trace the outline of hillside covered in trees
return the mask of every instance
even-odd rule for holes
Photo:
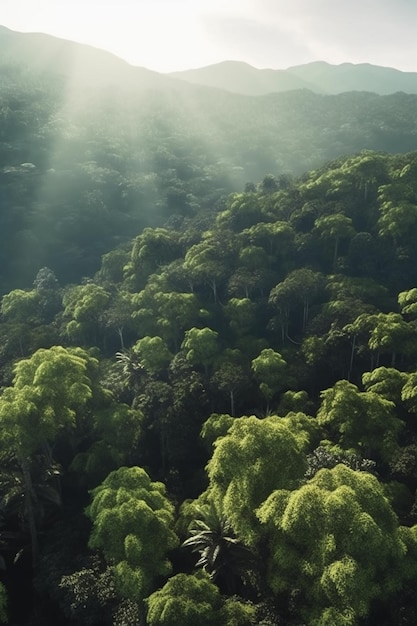
[[[62,283],[77,281],[98,271],[102,254],[130,240],[146,226],[161,226],[178,216],[192,216],[220,206],[229,193],[242,190],[248,181],[259,182],[269,173],[289,178],[321,166],[327,161],[367,149],[396,153],[417,150],[417,127],[415,115],[417,96],[401,93],[384,96],[356,91],[327,97],[304,89],[254,98],[194,85],[130,65],[105,52],[40,35],[24,35],[0,28],[0,255],[0,294],[16,287],[29,287],[38,268],[50,266]]]
[[[324,97],[304,90],[253,98],[183,84],[167,78],[108,83],[105,78],[80,83],[68,74],[64,46],[59,68],[28,68],[9,59],[1,64],[0,151],[0,622],[16,626],[83,625],[98,626],[415,626],[417,619],[417,252],[417,146],[415,96],[352,93]]]
[[[390,156],[370,151],[337,160],[295,179],[269,177],[194,215],[186,214],[161,226],[146,227],[132,241],[105,254],[99,271],[88,279],[61,286],[51,268],[40,269],[31,288],[11,290],[2,297],[0,330],[2,393],[0,397],[3,585],[12,623],[21,624],[254,624],[414,624],[417,612],[414,590],[417,574],[416,315],[417,153]],[[22,610],[22,592],[33,601]]]

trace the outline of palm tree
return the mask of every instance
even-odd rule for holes
[[[132,349],[116,353],[116,359],[122,382],[122,384],[135,392],[137,392],[143,382],[143,379],[146,375],[146,371],[138,356]]]
[[[230,594],[251,595],[257,585],[257,562],[254,553],[238,539],[228,519],[223,515],[218,513],[213,503],[198,508],[199,517],[190,524],[190,537],[183,542],[182,546],[190,548],[194,552],[200,555],[195,567],[201,567],[208,573],[211,580],[216,583],[223,592]]]

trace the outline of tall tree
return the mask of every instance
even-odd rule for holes
[[[185,332],[185,337],[181,347],[186,350],[186,358],[190,363],[203,365],[206,375],[207,375],[210,366],[212,366],[216,357],[218,356],[220,349],[218,342],[218,333],[210,328],[206,327],[201,329],[194,327]]]
[[[254,545],[259,538],[260,528],[255,511],[275,489],[294,487],[305,472],[306,460],[303,450],[306,440],[296,435],[277,417],[271,417],[261,420],[254,417],[244,417],[235,420],[226,435],[216,441],[213,455],[207,466],[210,482],[209,491],[217,510],[227,517],[240,540],[247,545]]]
[[[1,428],[0,447],[15,456],[21,467],[28,524],[31,535],[33,562],[37,561],[38,546],[34,507],[35,496],[30,467],[30,459],[37,452],[44,454],[49,464],[53,464],[51,446],[62,429],[74,427],[77,411],[83,408],[92,395],[92,383],[88,370],[96,365],[96,361],[81,349],[68,349],[56,346],[47,350],[43,349],[39,350],[28,359],[18,362],[16,366],[13,386],[5,389],[0,397],[0,420]]]
[[[67,322],[65,330],[72,341],[76,342],[80,341],[87,345],[90,342],[97,344],[99,337],[97,331],[100,325],[101,319],[110,300],[110,294],[102,287],[93,283],[88,283],[84,285],[79,285],[67,289],[64,294],[63,299],[64,311],[63,315]]]
[[[167,554],[178,545],[178,539],[173,530],[174,508],[167,497],[163,483],[152,482],[145,470],[139,467],[122,467],[110,473],[103,483],[92,491],[92,501],[87,510],[87,514],[94,523],[89,542],[90,547],[102,550],[106,561],[113,564],[118,590],[123,597],[141,601],[151,592],[155,579],[160,576],[167,576],[171,573],[172,567]]]
[[[309,624],[356,626],[367,618],[373,603],[397,592],[416,575],[415,557],[417,545],[417,528],[400,527],[396,516],[391,507],[377,478],[365,472],[357,472],[342,464],[330,469],[321,469],[312,479],[293,491],[277,490],[262,504],[257,513],[269,537],[269,551],[267,580],[274,593],[297,593],[296,617]]]
[[[387,461],[391,460],[394,454],[398,449],[398,439],[403,426],[402,421],[396,417],[394,403],[371,391],[360,392],[357,386],[345,380],[340,380],[331,388],[326,390],[321,393],[322,402],[317,414],[317,418],[320,425],[329,427],[331,432],[343,449],[356,451],[364,457]]]
[[[269,410],[269,404],[275,394],[285,387],[286,379],[285,373],[288,365],[279,352],[277,352],[270,348],[261,351],[261,353],[252,361],[251,368],[255,378],[258,381],[260,390],[267,402],[267,413]]]
[[[326,215],[319,218],[315,221],[315,228],[323,240],[333,241],[333,256],[332,265],[333,271],[336,271],[339,249],[339,245],[342,239],[350,239],[354,236],[355,231],[352,225],[352,220],[344,215],[339,213],[331,215]]]

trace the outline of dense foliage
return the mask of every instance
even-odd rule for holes
[[[0,117],[1,290],[0,343],[0,622],[30,626],[60,624],[173,626],[177,624],[350,626],[416,624],[417,538],[417,153],[405,151],[416,147],[415,97],[401,94],[385,98],[363,93],[328,97],[296,92],[256,99],[178,87],[157,92],[129,88],[104,96],[103,87],[86,86],[83,95],[71,93],[64,77],[3,66]],[[371,147],[403,154],[364,150],[347,157],[340,154]]]
[[[2,392],[0,396],[3,578],[1,616],[8,610],[13,623],[41,623],[102,624],[278,624],[414,624],[417,611],[413,591],[417,576],[417,433],[416,429],[417,305],[415,238],[417,234],[417,154],[389,155],[367,151],[332,162],[297,179],[281,181],[269,176],[220,203],[177,221],[143,229],[131,242],[104,254],[98,273],[78,284],[60,285],[52,269],[44,267],[35,276],[32,288],[15,289],[3,295],[0,321]],[[24,613],[16,601],[16,579],[34,589],[33,612]]]
[[[29,68],[2,57],[0,61],[0,277],[0,293],[30,285],[37,270],[45,266],[51,267],[62,283],[74,282],[97,271],[103,254],[130,240],[146,226],[178,225],[183,219],[218,208],[230,192],[241,190],[247,181],[257,181],[270,172],[278,174],[278,183],[283,186],[290,184],[291,178],[334,158],[364,149],[403,152],[417,149],[417,128],[414,114],[417,96],[401,93],[385,96],[362,92],[325,96],[302,90],[254,98],[191,85],[161,76],[157,87],[150,88],[141,74],[130,73],[116,85],[97,82],[92,75],[82,82],[74,68],[49,65],[45,68]],[[110,68],[101,73],[113,75]]]

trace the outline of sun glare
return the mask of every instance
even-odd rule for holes
[[[25,10],[16,11],[16,4],[7,0],[6,4],[10,9],[5,25],[12,29],[28,32],[42,32],[105,49],[123,58],[132,64],[164,72],[174,71],[188,67],[204,56],[203,15],[194,2],[183,0],[173,2],[165,0],[126,2],[103,2],[93,1],[65,3],[45,1],[39,3],[39,13],[34,12],[27,2],[20,2],[21,6],[27,3],[28,13],[25,17]],[[212,10],[218,4],[215,0]]]
[[[17,31],[46,33],[107,50],[135,65],[162,72],[181,70],[207,65],[229,59],[245,61],[258,67],[274,67],[278,69],[320,59],[332,63],[365,61],[414,71],[416,55],[414,26],[417,15],[417,4],[402,0],[395,9],[389,2],[370,2],[332,3],[328,0],[313,3],[309,0],[196,0],[50,0],[0,0],[0,24]],[[378,20],[374,15],[378,4]]]
[[[189,66],[201,47],[201,25],[199,17],[193,12],[189,12],[185,4],[158,3],[139,7],[135,11],[135,19],[131,22],[127,23],[119,18],[117,24],[119,31],[114,38],[112,47],[115,52],[133,64],[140,65],[164,72],[177,70],[179,65]]]

